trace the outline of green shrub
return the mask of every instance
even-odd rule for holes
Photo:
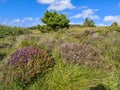
[[[111,25],[111,26],[108,27],[108,30],[111,31],[119,30],[120,32],[120,25],[119,27],[117,22],[113,22]]]
[[[31,32],[27,30],[29,29],[15,27],[4,26],[0,25],[0,38],[4,38],[4,37],[9,35],[13,36],[17,35],[28,34]]]
[[[1,53],[0,51],[0,61],[4,59],[6,57],[6,53]]]
[[[48,72],[49,68],[52,68],[54,64],[55,63],[53,58],[48,53],[41,49],[36,47],[27,47],[20,49],[16,51],[10,56],[9,65],[9,72],[10,76],[9,76],[11,80],[17,82],[15,83],[23,88],[27,87],[27,86],[35,81],[38,77],[42,77]]]
[[[113,26],[118,26],[118,23],[116,22],[114,22],[110,25]]]
[[[102,84],[99,84],[95,87],[91,87],[90,90],[112,90],[110,88]]]
[[[67,18],[65,14],[58,14],[56,11],[52,12],[46,11],[42,19],[41,19],[44,24],[46,25],[46,29],[48,29],[48,31],[52,31],[50,30],[55,31],[62,28],[66,28],[67,27],[68,29],[70,20],[68,19]]]
[[[9,46],[11,46],[7,43],[3,43],[1,44],[0,45],[0,49],[7,48]]]
[[[45,25],[42,26],[38,25],[38,29],[43,33],[46,33],[52,31],[54,30],[52,28]]]

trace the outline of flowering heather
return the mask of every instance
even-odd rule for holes
[[[62,45],[61,46],[61,55],[68,61],[74,63],[78,65],[86,65],[94,67],[99,66],[101,66],[103,62],[103,59],[102,59],[100,51],[94,48],[90,45],[83,45],[85,44],[81,45],[73,43],[66,43]]]
[[[15,52],[11,55],[10,62],[15,65],[19,63],[27,63],[29,60],[36,59],[40,58],[42,54],[43,55],[45,52],[44,51],[38,48],[34,47],[26,47],[21,49],[20,49]]]
[[[48,70],[54,66],[54,62],[55,63],[53,58],[45,51],[39,48],[35,47],[26,47],[21,49],[20,49],[16,51],[11,55],[9,64],[10,66],[11,79],[12,77],[14,81],[15,80],[19,80],[17,82],[18,84],[18,82],[27,84],[32,82],[36,77],[37,76],[39,75],[42,76],[47,73]]]

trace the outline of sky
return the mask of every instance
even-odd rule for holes
[[[25,27],[29,27],[34,26],[40,24],[42,25],[41,19],[43,16],[46,10],[52,11],[55,10],[59,13],[66,14],[67,18],[70,19],[70,24],[83,24],[85,18],[87,17],[93,20],[97,26],[104,26],[109,25],[113,22],[118,22],[120,25],[120,0],[0,0],[0,24],[5,25],[14,26]]]

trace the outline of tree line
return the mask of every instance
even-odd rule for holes
[[[39,28],[42,32],[46,32],[46,30],[49,31],[56,31],[60,29],[67,28],[69,27],[70,20],[67,18],[65,14],[59,14],[55,11],[51,12],[47,10],[44,14],[45,15],[41,18],[41,22],[42,21],[44,25],[40,26],[42,25],[38,25],[38,30]],[[96,27],[95,22],[91,19],[87,18],[86,17],[82,26],[87,27]],[[110,25],[113,26],[118,26],[118,23],[116,22],[114,22]]]

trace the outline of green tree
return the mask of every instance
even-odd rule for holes
[[[85,18],[84,25],[86,27],[95,27],[95,24],[93,20],[91,19]]]
[[[65,14],[58,14],[56,11],[50,12],[47,10],[44,15],[42,19],[41,19],[43,23],[47,26],[47,29],[56,31],[57,30],[60,28],[66,28],[67,27],[68,29],[70,20],[68,19],[67,18]]]
[[[120,28],[119,24],[117,22],[113,22],[109,28],[110,31],[119,30]]]
[[[113,26],[118,26],[118,23],[116,22],[114,22],[110,25]]]

